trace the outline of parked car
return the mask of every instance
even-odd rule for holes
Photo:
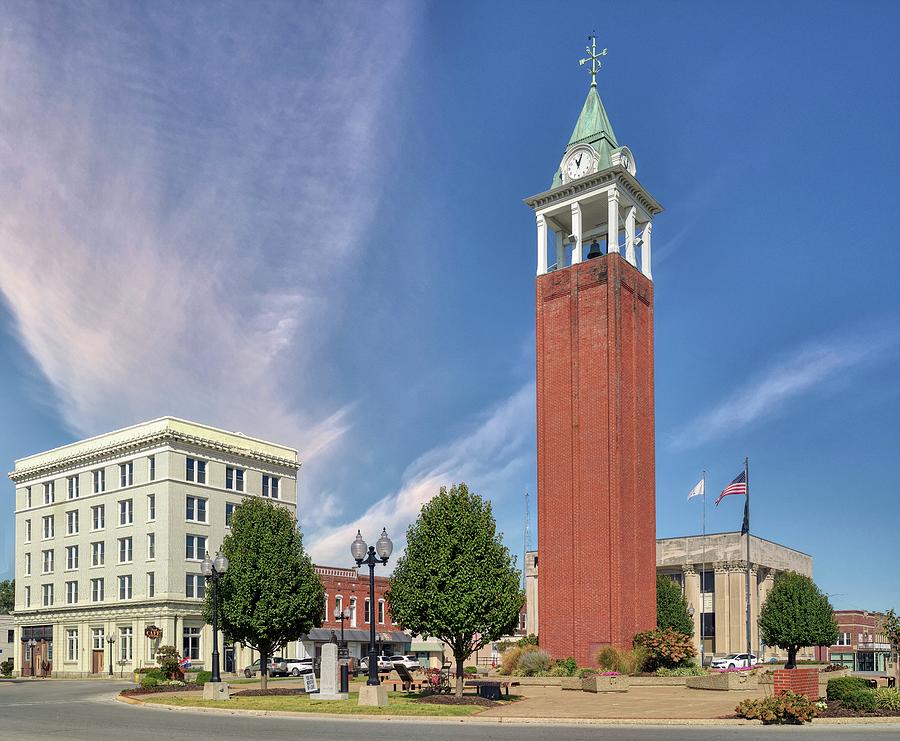
[[[285,659],[276,663],[270,667],[270,674],[273,676],[286,676],[291,675],[296,677],[305,674],[314,673],[313,658],[307,658],[305,659]]]
[[[750,668],[758,662],[758,658],[756,655],[744,653],[733,653],[724,657],[713,659],[710,665],[711,668],[716,669],[739,668]]]
[[[243,672],[246,678],[251,678],[260,673],[260,668],[261,660],[257,658],[252,664],[245,668]],[[281,657],[274,657],[269,659],[268,666],[270,676],[274,676],[273,671],[273,667],[285,660]]]
[[[390,656],[380,655],[377,658],[377,668],[379,672],[390,672],[393,668],[393,663]],[[362,674],[368,672],[368,656],[367,656],[360,659],[357,666],[357,673]]]
[[[411,672],[420,670],[421,666],[417,658],[411,655],[394,655],[388,658],[392,665],[398,663],[403,665]]]

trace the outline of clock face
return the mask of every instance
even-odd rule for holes
[[[566,174],[569,180],[579,179],[593,171],[595,162],[593,155],[589,150],[581,149],[574,152],[570,155],[566,162],[565,169]]]

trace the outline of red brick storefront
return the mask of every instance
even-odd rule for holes
[[[655,580],[656,576],[653,283],[619,254],[611,254],[537,276],[537,395],[538,529],[542,579],[538,582],[540,643],[554,658],[575,657],[580,665],[593,664],[598,647],[610,644],[629,649],[634,633],[655,627]]]

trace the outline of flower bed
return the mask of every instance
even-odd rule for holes
[[[204,685],[192,684],[183,684],[171,685],[162,684],[150,687],[142,687],[131,689],[122,690],[119,695],[128,696],[150,694],[175,692],[194,691],[202,691]]]

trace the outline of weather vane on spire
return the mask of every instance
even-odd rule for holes
[[[596,47],[596,36],[592,35],[587,38],[591,45],[586,47],[588,57],[584,58],[579,61],[580,66],[583,66],[590,61],[591,86],[596,88],[596,73],[601,68],[600,57],[607,55],[607,49],[605,48],[598,53]]]

